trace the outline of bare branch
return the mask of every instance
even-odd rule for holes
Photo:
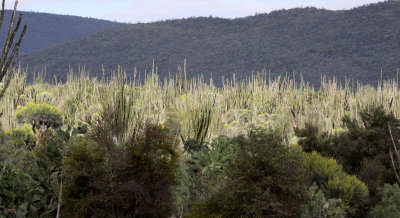
[[[400,184],[400,178],[397,172],[394,161],[392,151],[390,148],[390,155],[393,168],[398,181]]]
[[[6,170],[7,166],[8,159],[6,159],[3,164],[3,166],[2,170],[0,174],[0,183],[2,179]]]
[[[399,167],[400,165],[400,156],[395,143],[392,133],[391,128],[389,122],[388,123],[388,127],[391,138],[395,152],[399,162]],[[393,168],[394,171],[397,178],[399,185],[400,183],[400,178],[397,171],[397,168],[396,168],[393,156],[392,149],[388,150],[390,151],[390,155]]]
[[[389,132],[390,134],[394,149],[396,153],[399,163],[400,163],[400,156],[395,143],[392,133],[391,128],[389,122],[388,124]]]

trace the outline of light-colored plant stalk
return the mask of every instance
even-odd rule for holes
[[[25,24],[17,42],[13,45],[14,38],[19,29],[22,19],[22,13],[19,14],[18,20],[14,28],[14,26],[16,15],[16,11],[18,3],[18,0],[16,0],[14,5],[14,9],[11,16],[10,23],[5,43],[3,47],[2,52],[0,59],[0,82],[3,82],[3,86],[0,92],[0,100],[2,99],[6,91],[10,84],[13,77],[13,70],[16,64],[16,59],[18,56],[19,48],[27,28],[27,24]],[[0,14],[0,29],[3,22],[4,16],[5,4],[5,0],[2,0],[2,8]],[[11,48],[11,53],[9,52]],[[1,112],[0,115],[1,117]]]
[[[399,153],[392,134],[391,128],[389,123],[388,122],[388,127],[392,142],[393,148],[394,148],[394,152],[396,155],[398,161],[398,165],[399,167],[396,167],[396,166],[393,156],[392,148],[390,148],[390,155],[393,169],[395,173],[398,182],[400,185],[400,179],[398,171],[400,171],[400,154]]]

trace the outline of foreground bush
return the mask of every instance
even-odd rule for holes
[[[178,157],[172,139],[168,134],[168,130],[158,125],[148,125],[139,136],[122,144],[116,144],[109,128],[113,128],[112,124],[99,123],[87,137],[77,137],[71,144],[64,162],[64,168],[66,177],[65,200],[63,215],[74,217],[168,217],[173,211],[172,187],[177,183],[177,169]]]
[[[241,136],[234,138],[232,144],[238,147],[233,160],[224,171],[225,178],[221,188],[205,201],[195,204],[187,216],[191,217],[298,217],[301,213],[301,208],[304,202],[307,198],[307,189],[308,181],[304,164],[301,150],[296,147],[291,147],[282,143],[282,137],[278,133],[258,129],[250,132],[248,138]]]
[[[301,215],[302,218],[325,218],[329,217],[342,218],[346,217],[345,207],[341,199],[336,199],[332,198],[330,199],[326,199],[324,193],[320,190],[318,190],[318,186],[315,184],[310,187],[308,192],[309,202],[303,206],[303,211]]]
[[[192,202],[199,202],[209,198],[222,185],[224,176],[223,172],[226,168],[233,160],[236,146],[233,143],[233,139],[226,136],[219,136],[206,146],[202,145],[193,139],[187,140],[184,146],[185,154],[181,160],[182,162],[180,172],[180,178],[181,184],[175,189],[175,198],[177,203],[179,216],[186,212]]]
[[[362,217],[367,211],[369,193],[366,185],[354,176],[350,176],[344,172],[341,165],[337,164],[336,160],[329,158],[324,158],[315,151],[308,155],[307,154],[306,163],[311,171],[311,179],[323,190],[325,190],[325,195],[330,198],[342,199],[349,217]]]
[[[34,148],[28,144],[33,144],[31,132],[22,130],[12,130],[5,134],[0,133],[0,169],[5,169],[0,172],[0,217],[56,217],[61,175],[61,169],[62,151],[66,142],[57,132],[47,132],[48,136],[43,141],[42,146]]]
[[[300,138],[299,143],[306,152],[317,151],[324,156],[335,158],[343,167],[347,173],[356,175],[367,185],[370,192],[371,202],[374,205],[379,199],[379,191],[385,183],[392,184],[396,182],[396,178],[392,164],[389,150],[393,149],[393,144],[389,129],[389,124],[394,140],[400,139],[400,121],[395,117],[393,113],[386,113],[382,107],[374,107],[360,111],[361,125],[358,121],[345,116],[342,120],[348,131],[329,136],[325,133],[321,133],[314,125],[306,125],[306,129],[296,130],[296,135]]]
[[[386,217],[400,217],[400,188],[398,184],[391,185],[387,184],[385,184],[383,189],[382,192],[382,198],[378,205],[373,209],[371,218],[372,217],[377,217],[375,218]]]

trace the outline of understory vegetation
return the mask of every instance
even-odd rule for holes
[[[93,79],[83,71],[76,73],[70,72],[67,82],[49,84],[39,77],[31,84],[25,84],[26,75],[20,70],[15,70],[0,105],[0,217],[400,217],[400,161],[398,147],[400,135],[400,96],[397,80],[381,81],[376,87],[347,83],[340,85],[334,80],[322,79],[320,88],[316,90],[304,82],[296,83],[289,77],[270,78],[264,72],[255,75],[244,82],[226,81],[222,87],[215,87],[212,80],[204,82],[201,77],[186,81],[184,71],[161,81],[154,71],[146,76],[145,81],[130,79],[122,72],[116,72],[112,78]]]

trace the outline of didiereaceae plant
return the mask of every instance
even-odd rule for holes
[[[4,95],[11,81],[12,76],[14,72],[13,69],[16,63],[16,59],[18,55],[19,50],[22,39],[26,31],[27,24],[25,24],[17,42],[13,45],[14,38],[19,29],[22,19],[22,13],[20,13],[16,24],[15,23],[16,13],[16,9],[18,4],[18,0],[15,1],[14,9],[11,16],[9,27],[6,38],[5,43],[3,47],[2,52],[0,59],[0,83],[3,83],[0,92],[0,100]],[[4,17],[5,9],[4,11],[5,5],[5,0],[2,0],[2,8],[0,14],[0,27],[1,29]],[[0,116],[2,115],[0,112]]]

